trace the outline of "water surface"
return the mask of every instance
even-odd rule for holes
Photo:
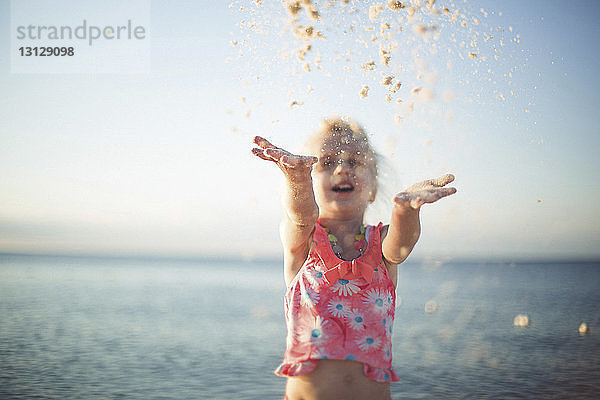
[[[282,313],[282,297],[285,289],[280,265],[276,262],[133,260],[91,258],[0,256],[0,399],[117,399],[280,399],[286,382],[270,372],[279,364],[284,349],[285,329]],[[393,340],[394,366],[402,381],[392,384],[393,399],[464,398],[514,399],[529,398],[594,398],[600,391],[600,263],[465,263],[451,262],[435,266],[410,262],[400,268],[397,292],[402,301],[397,309]],[[513,318],[520,313],[528,314],[532,322],[528,328],[513,327]],[[583,336],[577,332],[580,322],[587,322],[593,332]],[[425,313],[425,303],[438,304],[435,313]]]

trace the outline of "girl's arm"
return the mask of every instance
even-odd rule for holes
[[[286,213],[280,228],[280,235],[284,249],[285,263],[285,275],[287,284],[291,281],[308,256],[311,234],[319,212],[314,196],[311,173],[312,165],[317,162],[317,158],[312,156],[295,155],[275,146],[262,137],[256,136],[253,142],[260,148],[253,148],[251,152],[262,159],[276,163],[283,173],[286,180],[286,188],[283,198],[283,205]]]
[[[396,195],[394,199],[394,206],[390,223],[387,233],[382,242],[382,249],[384,258],[387,262],[388,267],[403,262],[408,256],[414,247],[420,235],[421,230],[419,212],[422,205],[426,203],[432,203],[442,198],[455,193],[456,189],[452,187],[443,187],[454,180],[454,176],[450,174],[446,174],[439,178],[424,181],[413,185],[404,191]]]

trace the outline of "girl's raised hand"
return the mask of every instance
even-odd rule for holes
[[[285,173],[291,169],[302,168],[309,168],[318,161],[317,157],[312,156],[296,155],[273,145],[267,139],[255,135],[254,142],[258,147],[252,148],[252,153],[262,159],[275,162]]]
[[[396,206],[407,207],[417,210],[425,203],[432,203],[442,198],[456,193],[456,188],[452,187],[444,187],[449,183],[454,181],[455,177],[451,174],[447,174],[437,178],[423,181],[410,186],[410,187],[396,195],[393,200]]]

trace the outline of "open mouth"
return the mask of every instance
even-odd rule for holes
[[[344,183],[336,185],[331,189],[335,192],[350,192],[354,190],[354,186],[349,183]]]

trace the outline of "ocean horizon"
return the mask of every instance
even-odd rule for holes
[[[77,259],[90,259],[122,261],[172,262],[179,263],[202,262],[249,262],[274,264],[283,261],[283,255],[227,255],[218,253],[206,254],[190,254],[180,255],[173,253],[129,252],[77,252],[73,253],[67,252],[9,251],[4,252],[0,251],[0,262],[13,258],[54,258]],[[524,255],[472,256],[468,257],[460,255],[454,256],[438,254],[422,256],[411,256],[401,265],[417,265],[431,263],[457,263],[487,265],[529,264],[533,263],[537,264],[576,263],[595,263],[600,265],[600,255],[575,256],[566,254],[561,254],[552,256],[530,255]]]

